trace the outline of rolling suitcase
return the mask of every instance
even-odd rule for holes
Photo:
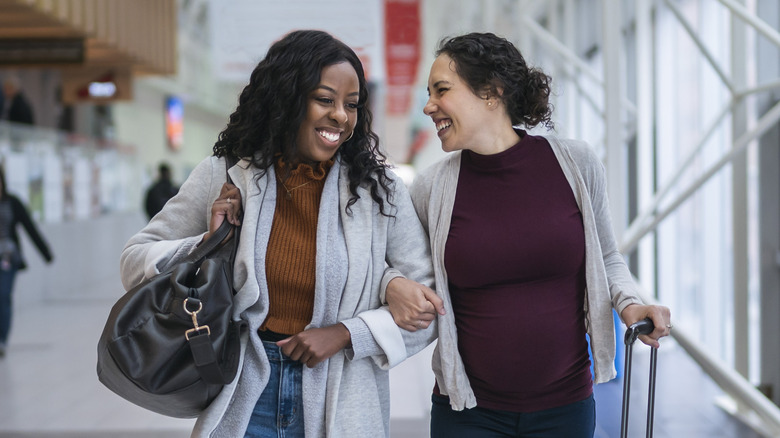
[[[628,438],[628,417],[629,407],[630,385],[632,366],[632,347],[639,335],[651,333],[654,329],[652,321],[648,318],[633,324],[627,328],[625,335],[625,357],[621,427],[620,438]],[[651,438],[653,435],[653,424],[655,389],[657,354],[657,348],[651,348],[649,380],[648,403],[646,437]]]

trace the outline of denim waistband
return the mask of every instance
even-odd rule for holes
[[[262,342],[267,356],[269,361],[286,362],[292,365],[302,365],[300,362],[293,360],[282,352],[281,347],[277,346],[275,342],[267,341],[263,340]]]

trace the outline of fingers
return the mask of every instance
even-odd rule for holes
[[[233,198],[229,197],[227,198],[218,198],[215,202],[212,209],[212,215],[214,215],[214,210],[217,209],[216,213],[220,214],[232,224],[238,226],[242,223],[240,219],[242,214],[241,202],[240,198]]]
[[[240,194],[239,190],[235,185],[225,182],[220,190],[220,198],[235,197]]]
[[[438,314],[444,314],[443,303],[433,290],[414,281],[401,277],[397,277],[388,284],[386,296],[390,311],[396,324],[403,329],[412,332],[429,327]]]
[[[445,312],[443,301],[431,288],[421,285],[421,289],[425,298],[434,308],[436,312],[440,315],[445,315],[446,311]]]
[[[305,345],[297,341],[292,338],[289,338],[280,342],[276,344],[282,348],[282,352],[291,359],[305,364],[311,360],[311,355]]]
[[[224,183],[221,189],[221,196],[217,199],[224,199],[228,205],[227,218],[230,223],[237,226],[241,224],[240,220],[242,213],[242,202],[240,190],[232,184]]]
[[[416,305],[411,305],[401,310],[397,310],[396,313],[392,313],[394,320],[398,326],[406,330],[413,332],[422,329],[427,329],[436,318],[436,310],[430,302],[425,301]]]
[[[653,339],[652,334],[650,335],[641,335],[637,338],[645,344],[653,348],[660,348],[660,344],[657,339]]]
[[[395,321],[398,326],[403,329],[411,332],[415,332],[418,330],[423,330],[428,328],[433,322],[435,318],[435,315],[431,313],[422,316],[418,319],[408,318],[401,320],[394,318]]]
[[[311,368],[322,362],[348,346],[350,342],[351,336],[348,329],[342,324],[334,324],[336,325],[320,328],[315,328],[306,330],[284,340],[277,342],[283,353],[291,359],[302,363]]]
[[[642,335],[638,337],[642,342],[654,348],[659,348],[661,344],[657,341],[663,337],[670,335],[672,327],[670,309],[664,306],[650,305],[649,306],[645,306],[642,318],[650,318],[652,321],[655,328],[649,335]]]
[[[654,325],[655,329],[650,335],[652,338],[657,339],[669,335],[672,327],[669,307],[652,305],[654,306],[648,306],[647,317],[651,319]]]
[[[209,231],[203,236],[203,241],[208,240],[213,233],[222,225],[225,220],[236,226],[240,226],[243,213],[242,204],[242,200],[240,190],[232,184],[224,183],[220,190],[220,196],[213,202],[211,210],[211,217],[209,225]],[[232,230],[226,240],[228,240],[233,236]]]
[[[237,226],[241,224],[242,208],[242,202],[240,190],[232,184],[224,183],[220,191],[220,196],[214,202],[212,206],[212,231],[222,224],[222,220],[226,219],[232,224]]]

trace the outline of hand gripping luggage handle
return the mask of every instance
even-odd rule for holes
[[[630,325],[626,331],[624,340],[625,344],[625,362],[623,392],[623,405],[621,421],[621,438],[628,438],[628,420],[630,389],[631,369],[632,362],[631,361],[633,345],[639,335],[646,335],[652,333],[655,327],[651,319],[647,318]],[[651,360],[649,376],[648,405],[646,437],[651,438],[653,434],[654,400],[655,388],[655,382],[657,358],[657,348],[651,348]]]
[[[626,346],[633,344],[636,340],[638,336],[643,334],[646,335],[652,333],[655,327],[651,319],[650,318],[646,318],[631,325],[626,331],[624,339]]]

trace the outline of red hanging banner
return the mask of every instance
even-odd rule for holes
[[[385,53],[387,77],[387,115],[401,115],[407,113],[411,104],[412,88],[415,82],[420,58],[420,0],[384,0],[385,34]]]

